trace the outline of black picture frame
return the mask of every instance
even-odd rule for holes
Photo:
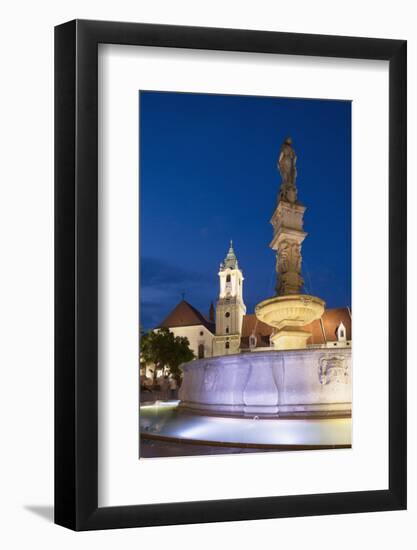
[[[210,28],[205,28],[97,21],[75,20],[55,27],[55,393],[55,523],[76,530],[86,530],[333,514],[406,509],[406,112],[406,40],[396,40]],[[384,60],[389,62],[389,487],[385,490],[287,496],[111,507],[98,507],[98,312],[98,44],[117,44],[346,58]]]

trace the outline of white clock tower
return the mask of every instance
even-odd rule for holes
[[[242,272],[239,268],[237,260],[231,240],[229,250],[223,263],[220,264],[219,277],[220,288],[219,297],[216,307],[216,335],[213,341],[213,355],[225,355],[239,352],[243,319],[246,312],[246,307],[243,300],[243,276]]]

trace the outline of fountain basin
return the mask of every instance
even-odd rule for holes
[[[319,298],[308,295],[288,295],[284,296],[276,296],[265,300],[256,305],[255,311],[257,318],[261,321],[279,330],[285,327],[302,327],[321,317],[323,315],[325,307],[325,302]]]
[[[180,404],[179,409],[207,415],[252,417],[256,416],[268,418],[277,417],[347,417],[351,415],[351,348],[328,349],[315,349],[257,352],[253,352],[195,360],[183,365],[184,377],[179,393]]]
[[[255,314],[259,320],[273,327],[275,331],[271,338],[276,350],[303,349],[307,347],[307,341],[311,335],[308,331],[301,329],[306,325],[319,318],[323,315],[325,307],[325,302],[319,298],[314,296],[298,294],[294,295],[276,296],[263,301],[258,304],[255,309]]]
[[[161,440],[167,442],[172,442],[174,448],[175,444],[182,443],[214,446],[222,448],[229,447],[238,447],[258,449],[265,449],[288,450],[351,447],[351,418],[301,419],[297,418],[293,419],[224,418],[215,416],[205,416],[193,414],[180,409],[177,402],[158,404],[148,404],[140,407],[140,425],[141,437],[150,440]]]

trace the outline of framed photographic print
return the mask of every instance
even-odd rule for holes
[[[114,528],[405,509],[406,505],[406,41],[92,21],[71,21],[55,28],[56,265],[55,523],[77,530]]]

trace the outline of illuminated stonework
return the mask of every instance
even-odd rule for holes
[[[260,303],[256,306],[255,311],[258,319],[274,328],[275,330],[271,338],[275,348],[280,350],[291,349],[302,349],[307,347],[307,341],[311,335],[310,331],[302,329],[308,324],[317,319],[320,319],[323,314],[325,305],[324,301],[317,297],[306,295],[291,295],[289,296],[276,296],[268,299]]]
[[[256,306],[255,312],[258,319],[274,328],[274,332],[271,338],[275,349],[281,350],[288,349],[302,349],[307,347],[307,342],[312,333],[302,327],[322,317],[325,307],[325,302],[319,298],[300,293],[305,282],[301,275],[302,256],[301,251],[301,246],[307,234],[303,229],[303,218],[306,208],[297,201],[296,177],[297,173],[295,166],[297,157],[292,146],[292,139],[287,137],[282,146],[278,161],[278,167],[282,180],[277,206],[271,219],[273,227],[273,238],[269,246],[276,252],[276,269],[277,279],[276,290],[277,296],[264,300]]]
[[[184,377],[179,396],[181,409],[204,415],[256,417],[312,417],[327,418],[349,417],[351,413],[351,351],[346,334],[346,325],[340,321],[334,328],[338,341],[327,342],[325,331],[325,302],[320,298],[302,293],[303,281],[301,274],[301,245],[307,234],[303,231],[303,216],[306,208],[297,202],[295,153],[288,137],[284,142],[278,162],[282,180],[277,206],[271,221],[274,228],[274,235],[270,246],[276,252],[277,294],[260,302],[255,308],[256,322],[271,327],[270,346],[263,352],[256,348],[255,326],[249,338],[247,353],[240,353],[239,342],[245,310],[242,294],[242,276],[232,246],[220,270],[220,295],[217,303],[216,334],[214,338],[214,354],[220,356],[194,361],[183,365]],[[323,333],[324,343],[316,343],[317,329]]]
[[[224,260],[220,265],[219,274],[219,296],[216,307],[216,333],[213,339],[213,356],[239,353],[243,320],[246,311],[246,307],[243,300],[243,284],[244,278],[241,270],[231,241],[229,250]]]
[[[346,348],[337,351],[320,349],[285,351],[273,351],[214,357],[190,362],[183,366],[184,378],[179,395],[181,408],[205,414],[218,414],[223,415],[275,417],[312,416],[341,417],[351,415],[351,350]]]

